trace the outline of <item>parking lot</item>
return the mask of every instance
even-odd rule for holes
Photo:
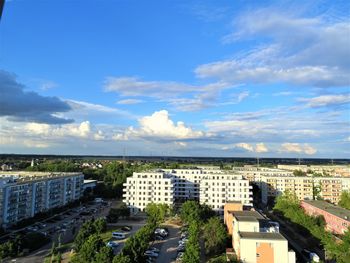
[[[166,263],[175,262],[177,254],[177,250],[179,243],[181,233],[180,232],[180,227],[173,225],[168,225],[167,227],[169,231],[169,236],[164,240],[160,241],[156,241],[154,245],[161,250],[158,257],[156,261],[158,263]]]
[[[3,262],[16,262],[27,263],[38,262],[42,263],[45,256],[51,248],[53,241],[56,245],[59,243],[64,244],[73,241],[75,235],[79,230],[80,226],[86,221],[92,218],[103,217],[107,215],[111,204],[90,202],[79,207],[70,209],[47,219],[11,233],[8,237],[17,235],[18,234],[25,234],[31,232],[38,232],[51,237],[51,242],[38,250],[33,252],[29,255],[5,261]]]

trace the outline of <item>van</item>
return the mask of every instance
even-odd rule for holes
[[[126,237],[125,233],[115,232],[113,232],[112,235],[113,238],[120,239],[125,239]]]

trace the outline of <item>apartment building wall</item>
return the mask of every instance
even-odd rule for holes
[[[249,185],[249,180],[243,179],[241,175],[218,174],[216,175],[206,175],[200,182],[200,203],[209,205],[212,209],[222,214],[224,213],[224,204],[234,201],[238,201],[247,206],[252,206],[252,186]]]
[[[324,217],[326,224],[326,229],[334,233],[340,234],[344,234],[345,230],[346,232],[350,226],[350,212],[347,210],[340,207],[336,207],[323,201],[301,201],[301,205],[307,214],[315,216],[321,215]],[[315,204],[316,202],[325,207],[323,208],[317,207]],[[337,214],[332,212],[332,210],[336,210]]]
[[[134,173],[132,177],[128,177],[126,183],[124,183],[123,196],[123,201],[131,210],[131,212],[135,213],[139,211],[144,211],[146,207],[149,203],[164,203],[170,205],[172,205],[174,201],[174,181],[172,177],[162,172],[156,172],[152,173]]]
[[[41,173],[37,172],[33,173],[27,172],[15,172],[5,174],[1,173],[0,178],[0,212],[1,224],[6,227],[24,219],[32,217],[41,212],[44,212],[55,207],[62,206],[81,197],[83,193],[82,184],[84,175],[80,173]]]
[[[165,169],[149,173],[134,173],[132,177],[127,178],[127,182],[124,185],[123,201],[130,207],[133,212],[143,210],[149,202],[173,204],[175,202],[181,202],[187,200],[195,200],[208,205],[218,212],[223,213],[223,207],[227,201],[238,201],[246,205],[251,205],[252,199],[252,188],[249,184],[249,181],[236,174],[212,173],[210,171],[217,171],[213,168],[208,170],[194,169]],[[168,192],[162,192],[160,185],[166,186],[166,181],[171,188],[167,189]]]
[[[295,193],[299,200],[309,200],[313,199],[313,191],[315,187],[320,189],[319,195],[325,200],[327,200],[335,204],[339,202],[342,191],[350,190],[350,178],[326,177],[310,177],[306,176],[302,177],[288,176],[283,176],[265,175],[255,179],[260,181],[256,181],[261,190],[261,194],[262,202],[266,204],[269,197],[275,197],[287,191]]]
[[[262,239],[263,240],[258,239],[244,238],[240,237],[240,258],[242,262],[249,263],[289,263],[288,246],[288,241],[284,240]]]

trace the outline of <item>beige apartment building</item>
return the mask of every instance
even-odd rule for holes
[[[238,208],[236,204],[227,204],[225,207],[225,223],[228,229],[232,231],[232,244],[235,254],[241,262],[250,263],[295,263],[296,261],[295,252],[288,249],[288,241],[279,232],[278,224],[267,219],[259,213],[255,211],[237,211],[232,209]]]
[[[288,171],[280,169],[249,167],[241,167],[233,170],[243,175],[245,178],[259,186],[261,193],[262,202],[266,204],[269,198],[277,196],[287,191],[295,193],[299,200],[309,200],[313,199],[314,189],[318,189],[320,191],[318,195],[324,199],[336,204],[339,202],[342,191],[350,191],[350,177],[326,177],[298,176],[294,176],[292,171]],[[278,167],[284,167],[283,165]]]

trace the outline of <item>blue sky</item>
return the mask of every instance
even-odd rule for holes
[[[348,158],[350,153],[350,27],[349,20],[350,4],[346,1],[264,1],[51,1],[29,1],[12,0],[6,1],[0,27],[0,153],[100,154],[119,155],[125,151],[130,155],[230,156],[288,157],[311,157]]]

